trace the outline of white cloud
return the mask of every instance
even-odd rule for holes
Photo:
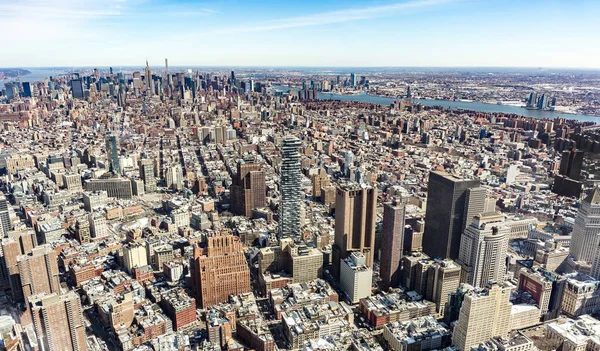
[[[346,9],[315,14],[304,16],[294,17],[269,21],[264,25],[252,26],[253,25],[239,27],[218,29],[213,31],[203,32],[195,35],[216,35],[231,34],[253,32],[269,31],[290,28],[296,28],[331,24],[348,22],[358,20],[369,19],[393,15],[403,11],[423,9],[447,4],[459,0],[411,0],[413,1],[401,2],[388,5],[367,7],[363,8]]]

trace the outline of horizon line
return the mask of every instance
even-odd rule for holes
[[[392,68],[401,69],[412,68],[443,69],[467,68],[478,69],[499,69],[551,69],[574,70],[600,70],[600,66],[596,67],[557,66],[496,66],[476,65],[470,66],[464,65],[457,65],[439,66],[435,65],[427,66],[415,66],[409,65],[387,66],[389,65],[375,66],[345,65],[336,66],[332,65],[318,65],[312,66],[290,65],[196,65],[169,65],[169,68],[259,68],[263,69],[274,68],[367,68],[371,69],[384,68]],[[41,69],[45,68],[50,69],[81,69],[108,68],[112,67],[112,69],[146,67],[142,64],[140,65],[76,65],[52,66],[0,66],[0,69]],[[164,67],[164,65],[150,65],[151,68],[156,67]]]

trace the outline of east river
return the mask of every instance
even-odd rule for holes
[[[421,99],[412,99],[413,102],[420,103],[425,106],[440,106],[446,109],[459,110],[464,110],[491,113],[496,113],[515,114],[527,117],[553,119],[559,117],[583,121],[600,122],[600,117],[577,114],[563,113],[556,111],[534,110],[529,110],[525,108],[516,106],[491,104],[478,102],[452,101],[448,100]],[[357,101],[382,105],[389,105],[397,99],[371,95],[364,93],[349,95],[323,93],[319,92],[317,97],[321,100]],[[286,92],[289,90],[298,90],[300,89],[287,86],[275,85],[271,85],[273,89]]]

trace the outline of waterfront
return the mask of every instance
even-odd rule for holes
[[[57,68],[24,68],[32,73],[18,77],[21,82],[31,82],[42,81],[46,78],[51,76],[55,77],[56,76],[63,75],[67,73],[67,69]],[[0,87],[4,88],[4,84],[12,81],[16,81],[16,77],[11,79],[8,79],[0,81]]]
[[[600,122],[600,117],[577,114],[562,113],[554,111],[530,110],[517,106],[490,104],[478,102],[471,102],[427,99],[412,99],[412,101],[428,106],[440,106],[447,109],[465,110],[492,113],[498,113],[515,114],[527,117],[552,119],[560,117],[582,121]],[[318,98],[324,100],[358,101],[382,105],[389,105],[397,99],[371,95],[364,93],[351,95],[347,95],[324,93],[318,92]],[[297,88],[278,85],[271,85],[272,88],[279,91],[300,90]]]

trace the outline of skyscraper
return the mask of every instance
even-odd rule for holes
[[[485,287],[489,281],[502,281],[506,272],[506,255],[508,248],[508,243],[510,236],[510,229],[505,224],[504,214],[496,213],[485,213],[474,217],[472,223],[466,228],[462,237],[458,262],[462,267],[464,278],[460,280],[476,287]]]
[[[36,336],[41,349],[49,351],[83,351],[87,350],[84,318],[79,296],[72,291],[62,295],[56,293],[48,294],[38,294],[30,297],[28,300],[33,319],[33,324]]]
[[[236,295],[249,292],[251,291],[250,280],[250,273],[242,245],[238,237],[231,235],[226,235],[222,236],[212,237],[207,238],[206,248],[196,247],[194,251],[194,259],[191,272],[194,292],[202,308],[227,301],[230,295]]]
[[[261,165],[256,163],[238,163],[237,168],[237,173],[233,178],[233,182],[230,189],[231,199],[231,209],[233,213],[250,217],[252,216],[252,210],[256,208],[264,207],[266,204],[265,172],[261,170]]]
[[[365,263],[368,267],[373,268],[375,243],[376,206],[377,202],[377,189],[372,187],[355,183],[347,183],[339,186],[336,193],[335,234],[333,249],[333,255],[334,275],[339,278],[341,260],[347,258],[351,252],[357,251],[362,253],[366,258]]]
[[[405,211],[406,201],[394,199],[391,203],[384,204],[383,225],[381,239],[382,243],[381,247],[380,270],[380,275],[385,284],[391,287],[398,287],[400,283],[400,274],[401,276],[400,262],[402,258],[405,226]]]
[[[467,189],[473,188],[479,186],[479,180],[469,180],[460,178],[444,172],[430,172],[429,176],[428,193],[425,223],[425,228],[423,238],[423,251],[432,258],[450,258],[454,260],[458,258],[467,197]]]
[[[119,161],[119,154],[117,138],[115,135],[107,135],[105,140],[107,159],[109,166],[109,170],[115,174],[120,175],[121,173]]]
[[[9,206],[9,203],[7,199],[3,194],[1,197],[0,195],[0,228],[1,232],[4,236],[12,229],[10,221],[8,206]]]
[[[496,336],[505,336],[510,330],[510,322],[512,303],[509,301],[512,285],[496,284],[490,284],[484,289],[476,289],[466,293],[460,309],[459,318],[453,332],[452,338],[453,343],[461,351],[470,350],[471,347]]]
[[[572,179],[577,180],[581,180],[581,173],[583,162],[584,152],[579,150],[573,150],[569,151],[563,151],[559,170],[559,174],[564,175]]]
[[[84,98],[84,94],[83,81],[79,78],[75,79],[74,78],[71,82],[72,95],[74,99],[82,99]]]
[[[466,193],[465,208],[465,213],[463,218],[463,222],[462,231],[463,231],[472,223],[473,217],[482,213],[485,212],[485,208],[487,195],[487,190],[482,187],[474,187],[476,188],[467,189]]]
[[[24,82],[22,83],[23,91],[23,97],[31,97],[33,96],[32,93],[30,82]]]
[[[153,94],[152,83],[152,77],[151,70],[148,64],[148,62],[146,59],[145,76],[146,89],[148,93],[149,94]]]
[[[148,159],[143,159],[139,161],[139,166],[140,178],[143,179],[145,192],[148,193],[156,191],[157,187],[156,180],[154,173],[154,165],[152,160]]]
[[[563,151],[559,170],[559,174],[554,177],[553,192],[561,196],[578,197],[581,195],[582,184],[581,179],[581,172],[583,164],[584,151],[571,150],[569,151]]]
[[[280,181],[281,197],[279,221],[279,237],[299,237],[301,233],[301,226],[300,215],[302,203],[301,176],[301,156],[299,150],[301,142],[298,138],[291,136],[287,136],[283,138],[282,151],[282,157],[280,175]]]
[[[577,261],[593,262],[599,242],[600,234],[600,189],[597,185],[590,194],[582,201],[575,220],[570,248],[570,252]]]

